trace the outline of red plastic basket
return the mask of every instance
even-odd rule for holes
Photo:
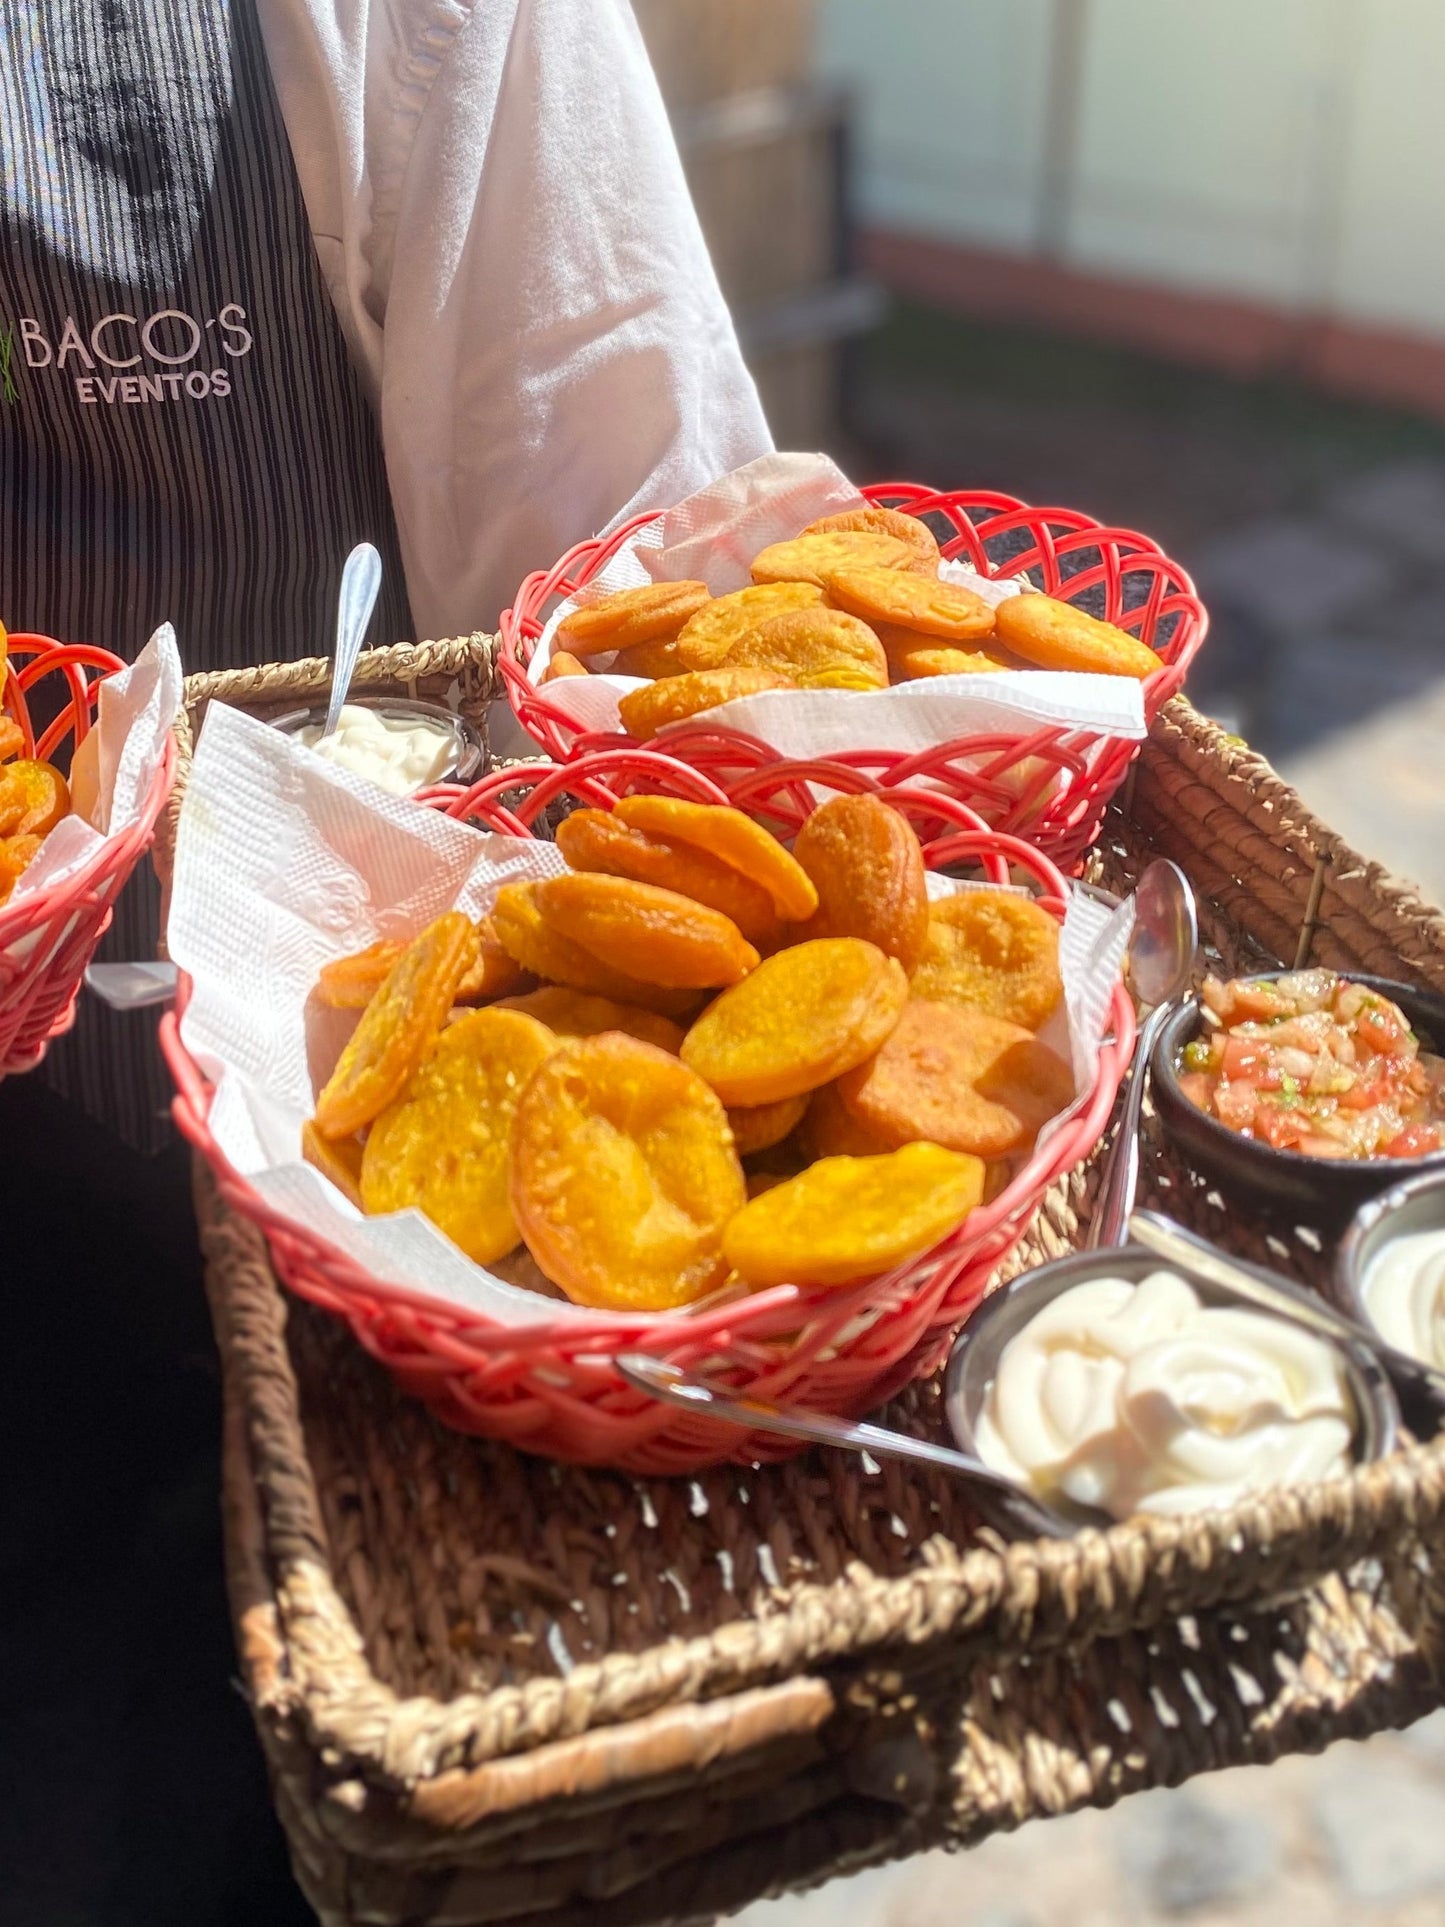
[[[104,843],[68,876],[0,909],[0,1077],[31,1069],[42,1059],[48,1041],[70,1027],[83,974],[112,918],[114,903],[150,842],[173,776],[175,745],[170,739],[137,823]],[[67,645],[37,634],[10,634],[3,707],[25,733],[24,755],[50,761],[69,741],[74,748],[88,735],[101,681],[126,667],[117,656],[87,645]],[[32,698],[40,695],[34,707],[52,716],[37,738],[31,719]]]
[[[344,1319],[363,1346],[446,1423],[563,1459],[673,1475],[728,1460],[747,1462],[787,1457],[800,1447],[661,1406],[630,1388],[612,1364],[615,1353],[634,1348],[699,1368],[760,1396],[843,1414],[866,1412],[933,1365],[1030,1222],[1047,1187],[1091,1150],[1106,1126],[1134,1041],[1133,1008],[1121,985],[1113,998],[1113,1033],[1099,1051],[1094,1084],[1077,1115],[1029,1159],[1003,1192],[933,1250],[887,1276],[843,1289],[782,1286],[699,1312],[555,1318],[539,1297],[537,1323],[519,1328],[442,1306],[373,1277],[324,1239],[280,1217],[227,1161],[207,1127],[212,1090],[180,1040],[178,1011],[162,1021],[162,1044],[179,1092],[173,1108],[179,1129],[210,1163],[227,1203],[263,1229],[280,1277],[294,1292]],[[439,788],[425,800],[494,831],[526,838],[543,810],[565,796],[606,809],[620,793],[644,791],[719,803],[731,800],[717,785],[662,754],[635,750],[600,752],[562,768],[537,765],[498,771],[470,789]],[[948,819],[948,831],[924,846],[929,867],[976,864],[995,882],[1009,881],[1011,864],[1037,882],[1044,906],[1062,917],[1066,884],[1054,864],[1024,843],[990,830],[953,800],[896,787],[889,800],[916,820]],[[872,787],[857,770],[823,764],[781,766],[772,772],[781,799],[792,809],[812,782],[849,792]]]
[[[1026,572],[1048,595],[1079,604],[1138,636],[1158,652],[1166,665],[1143,685],[1147,721],[1178,691],[1207,630],[1207,616],[1188,574],[1142,534],[1106,526],[1076,510],[1031,507],[1007,494],[981,491],[934,491],[916,484],[886,483],[864,489],[867,499],[948,525],[941,552],[995,578]],[[1104,809],[1139,751],[1139,743],[1050,725],[1032,731],[957,737],[915,755],[864,747],[836,758],[885,786],[923,784],[966,806],[992,828],[1035,844],[1067,873],[1076,870],[1097,835]],[[553,603],[590,583],[632,533],[656,517],[644,513],[605,537],[577,545],[550,570],[529,575],[500,621],[500,668],[514,713],[537,742],[558,761],[625,743],[623,735],[581,734],[546,689],[528,682],[527,665]],[[663,739],[669,756],[698,767],[728,786],[783,759],[755,737],[702,722],[670,729]]]

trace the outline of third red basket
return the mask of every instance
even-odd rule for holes
[[[1178,691],[1207,630],[1206,614],[1187,573],[1146,536],[1103,524],[1076,510],[1032,507],[1007,494],[974,490],[934,491],[916,484],[888,483],[863,490],[869,501],[932,519],[944,554],[994,578],[1026,573],[1044,593],[1079,605],[1137,635],[1160,655],[1165,665],[1144,684],[1146,722]],[[1085,730],[1050,727],[956,737],[915,756],[864,746],[837,758],[881,786],[922,785],[966,806],[993,829],[1028,840],[1067,872],[1075,870],[1097,835],[1103,811],[1138,752],[1138,743]],[[555,601],[588,585],[634,532],[655,517],[642,514],[605,537],[579,544],[549,569],[528,576],[502,619],[499,665],[517,719],[550,755],[561,760],[625,743],[625,736],[582,735],[547,690],[528,681],[527,664]],[[668,755],[704,770],[727,785],[782,759],[756,738],[700,721],[669,730],[663,739]]]
[[[137,822],[106,841],[68,875],[0,907],[0,1076],[32,1069],[41,1058],[50,1039],[69,1028],[83,975],[112,916],[114,903],[150,842],[173,775],[175,747],[170,737]],[[41,635],[12,633],[8,639],[8,666],[4,686],[4,708],[23,731],[25,756],[48,760],[83,741],[90,729],[100,682],[126,666],[114,654],[86,645],[66,645]],[[31,709],[49,717],[37,735]]]
[[[180,1129],[208,1160],[229,1204],[264,1230],[280,1277],[295,1292],[336,1314],[406,1390],[425,1400],[444,1422],[561,1458],[654,1473],[689,1472],[714,1463],[778,1458],[800,1447],[661,1406],[632,1390],[613,1366],[617,1352],[640,1349],[701,1370],[764,1398],[845,1414],[863,1413],[932,1366],[1032,1220],[1046,1189],[1091,1151],[1105,1128],[1135,1038],[1132,1006],[1121,985],[1115,988],[1111,1034],[1098,1051],[1092,1085],[1075,1115],[1033,1154],[1000,1194],[933,1250],[885,1277],[842,1289],[784,1286],[690,1313],[556,1315],[549,1299],[538,1296],[536,1321],[522,1328],[459,1311],[373,1277],[326,1240],[282,1217],[224,1157],[207,1123],[213,1091],[182,1043],[177,1016],[164,1020],[161,1039],[178,1088],[174,1111]],[[731,798],[712,781],[658,753],[605,751],[557,769],[532,764],[497,772],[472,788],[432,791],[427,801],[494,831],[526,838],[548,806],[568,798],[603,808],[633,789],[722,804]],[[1044,907],[1062,917],[1066,885],[1057,868],[1031,847],[986,827],[954,800],[900,787],[889,798],[918,822],[947,817],[947,830],[924,847],[930,868],[971,864],[999,884],[1022,872],[1037,886]],[[791,807],[816,784],[847,791],[870,787],[869,778],[845,767],[779,765],[774,778]]]

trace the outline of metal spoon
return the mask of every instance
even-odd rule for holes
[[[344,566],[338,602],[336,644],[333,660],[331,690],[326,719],[320,741],[335,732],[379,593],[383,566],[378,551],[368,543],[361,543],[350,552]]]
[[[674,1364],[645,1354],[621,1354],[614,1359],[618,1370],[631,1385],[652,1397],[700,1415],[714,1417],[752,1429],[870,1454],[940,1466],[967,1479],[975,1488],[980,1516],[1007,1538],[1067,1537],[1077,1529],[976,1457],[862,1421],[850,1421],[799,1408],[784,1408],[749,1395],[732,1392],[689,1374]]]
[[[1133,1241],[1185,1272],[1200,1276],[1267,1312],[1290,1319],[1331,1341],[1351,1343],[1369,1350],[1411,1412],[1413,1430],[1422,1408],[1428,1416],[1431,1436],[1445,1410],[1445,1374],[1384,1342],[1374,1330],[1343,1315],[1315,1294],[1268,1269],[1238,1260],[1159,1213],[1141,1211],[1133,1213],[1128,1228]]]
[[[1129,954],[1128,977],[1136,1001],[1150,1012],[1140,1029],[1117,1135],[1108,1159],[1086,1248],[1111,1248],[1125,1244],[1139,1177],[1139,1135],[1151,1053],[1175,1001],[1189,988],[1198,941],[1195,899],[1186,875],[1172,862],[1160,858],[1147,866],[1139,878],[1134,897],[1136,923]]]
[[[364,542],[351,551],[344,566],[338,601],[336,640],[330,697],[322,739],[335,732],[379,593],[383,563],[376,548]],[[163,1005],[173,1000],[178,976],[174,964],[148,961],[135,963],[92,963],[85,972],[85,986],[107,1006],[124,1012]]]

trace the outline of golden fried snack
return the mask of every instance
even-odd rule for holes
[[[704,849],[673,836],[646,831],[629,824],[615,812],[586,808],[577,810],[561,822],[556,833],[557,846],[572,869],[632,878],[684,895],[729,917],[748,941],[758,947],[775,944],[779,923],[772,899],[762,885]]]
[[[0,761],[7,761],[12,757],[19,755],[25,744],[24,731],[9,715],[0,714]],[[0,675],[3,675],[3,661],[0,661]]]
[[[477,959],[456,987],[455,1002],[462,1004],[479,1004],[519,990],[529,975],[516,961],[501,942],[492,915],[486,913],[478,922],[479,949]]]
[[[1031,664],[1048,669],[1128,676],[1143,680],[1163,666],[1160,658],[1141,641],[1114,625],[1095,618],[1069,604],[1040,594],[1025,593],[1007,598],[995,609],[995,639]]]
[[[328,1139],[347,1138],[377,1117],[401,1092],[430,1045],[451,1006],[458,984],[477,958],[480,937],[474,924],[462,912],[450,911],[435,920],[406,947],[368,1003],[329,1080],[317,1100],[314,1121],[319,1132]]]
[[[897,1023],[907,999],[907,979],[897,961],[865,941],[849,938],[808,941],[784,950],[761,963],[746,979],[724,992],[698,1018],[683,1041],[682,1060],[706,1079],[729,1107],[756,1106],[807,1093],[872,1055]]]
[[[787,677],[800,688],[876,689],[888,686],[888,665],[882,645],[867,624],[843,611],[821,606],[786,612],[767,619],[734,643],[728,661],[729,668],[756,668]]]
[[[932,903],[923,955],[912,975],[913,994],[932,1001],[976,1008],[1036,1031],[1056,1009],[1062,996],[1058,922],[1030,898],[1007,890],[968,889]]]
[[[796,860],[768,831],[736,808],[655,796],[629,796],[619,800],[613,815],[630,828],[695,847],[751,879],[769,894],[779,916],[788,921],[802,921],[818,908],[817,890]]]
[[[527,1246],[544,1271],[578,1304],[657,1312],[694,1301],[721,1284],[727,1270],[722,1254],[722,1230],[746,1200],[744,1180],[722,1104],[701,1078],[663,1051],[615,1033],[565,1043],[541,1066],[523,1094],[512,1138],[511,1203]]]
[[[556,635],[563,649],[579,658],[649,642],[675,638],[686,621],[710,599],[706,585],[698,580],[656,583],[605,595],[569,612],[558,625]]]
[[[847,1109],[870,1131],[894,1145],[924,1141],[987,1158],[1001,1157],[1028,1146],[1044,1123],[1073,1101],[1073,1080],[1069,1067],[1026,1029],[975,1010],[913,998],[876,1056],[840,1077],[838,1090]]]
[[[755,583],[809,583],[826,592],[828,575],[836,569],[865,564],[905,570],[932,569],[917,548],[891,535],[867,531],[847,531],[805,535],[771,545],[757,554],[750,568]]]
[[[808,1097],[800,1095],[765,1105],[728,1109],[728,1120],[739,1156],[748,1156],[771,1148],[782,1142],[799,1123],[808,1107]]]
[[[322,965],[315,988],[315,995],[320,1003],[332,1009],[364,1009],[406,947],[400,940],[382,939],[356,952]]]
[[[802,1129],[803,1142],[811,1160],[839,1156],[861,1157],[880,1154],[895,1148],[892,1142],[870,1131],[848,1110],[841,1097],[837,1083],[828,1083],[812,1094]]]
[[[535,899],[545,922],[610,967],[642,981],[677,989],[709,989],[736,983],[758,964],[758,953],[727,917],[675,892],[630,879],[603,874],[577,872],[543,881],[536,886]]]
[[[889,1154],[872,1157],[829,1157],[751,1200],[728,1224],[722,1243],[730,1266],[755,1289],[785,1283],[836,1285],[885,1272],[926,1251],[958,1227],[981,1198],[985,1168],[978,1158],[951,1152],[931,1143],[915,1142]]]
[[[549,660],[542,677],[544,683],[569,677],[590,674],[587,666],[574,655],[565,650],[555,650]]]
[[[918,632],[891,624],[875,624],[875,631],[883,645],[893,681],[904,681],[950,674],[989,674],[1026,665],[1011,663],[992,649],[966,650],[921,636]]]
[[[64,776],[50,764],[26,759],[18,759],[0,766],[0,836],[44,836],[70,811],[69,791]]]
[[[803,536],[837,533],[864,533],[885,535],[901,541],[916,551],[932,573],[936,569],[940,556],[938,544],[927,524],[919,518],[897,510],[868,506],[823,517],[810,524],[801,532]]]
[[[746,667],[727,667],[673,676],[628,693],[618,703],[620,720],[627,731],[638,743],[651,740],[659,731],[733,700],[769,690],[796,687],[792,678],[781,673]]]
[[[682,660],[680,653],[681,637],[637,644],[619,652],[611,667],[610,673],[652,680],[683,674],[691,665]],[[704,604],[703,613],[714,605]]]
[[[586,1037],[609,1031],[619,1031],[677,1056],[685,1031],[670,1019],[652,1011],[561,985],[546,985],[525,994],[503,998],[493,1007],[519,1011],[538,1021],[559,1037]]]
[[[754,585],[713,600],[691,618],[680,634],[675,645],[680,665],[689,671],[721,667],[729,658],[733,645],[760,622],[778,614],[824,604],[823,590],[810,582],[784,581]]]
[[[33,834],[24,834],[0,839],[0,903],[10,896],[16,882],[38,853],[43,839]]]
[[[872,565],[837,569],[826,578],[830,601],[868,622],[895,624],[948,643],[978,642],[992,634],[995,616],[992,606],[967,588],[936,578]]]
[[[498,938],[508,952],[523,968],[547,980],[671,1016],[680,1016],[695,1007],[695,995],[644,983],[606,965],[583,946],[572,941],[544,917],[536,900],[537,883],[515,882],[501,886],[492,913]]]
[[[911,972],[922,957],[928,935],[929,909],[922,852],[917,836],[903,815],[874,794],[836,796],[813,812],[795,838],[794,856],[816,887],[819,909],[807,928],[810,937],[860,937],[899,960],[905,971]]]
[[[355,1136],[333,1141],[323,1137],[312,1120],[307,1119],[301,1127],[301,1151],[303,1160],[319,1171],[359,1209],[362,1205],[360,1178],[363,1149],[361,1141]]]
[[[356,953],[332,961],[323,966],[316,985],[316,996],[322,1004],[335,1009],[363,1009],[406,946],[401,941],[382,939]],[[498,940],[492,918],[485,915],[478,924],[479,955],[458,984],[454,1000],[458,1003],[480,1003],[516,989],[527,975]]]
[[[373,1215],[414,1207],[419,1209],[469,1257],[484,1265],[514,1249],[520,1236],[510,1205],[509,1170],[513,1124],[522,1095],[537,1070],[559,1046],[553,1033],[533,1018],[513,1010],[488,1009],[471,1012],[447,1028],[414,1074],[403,1095],[376,1119],[367,1137],[361,1165],[361,1193],[364,1210]]]

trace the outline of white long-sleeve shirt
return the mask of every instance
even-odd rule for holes
[[[664,507],[772,445],[696,220],[656,82],[627,0],[257,0],[266,48],[325,276],[349,343],[376,405],[417,633],[442,636],[491,625],[527,571],[549,565],[570,545],[645,507]]]

